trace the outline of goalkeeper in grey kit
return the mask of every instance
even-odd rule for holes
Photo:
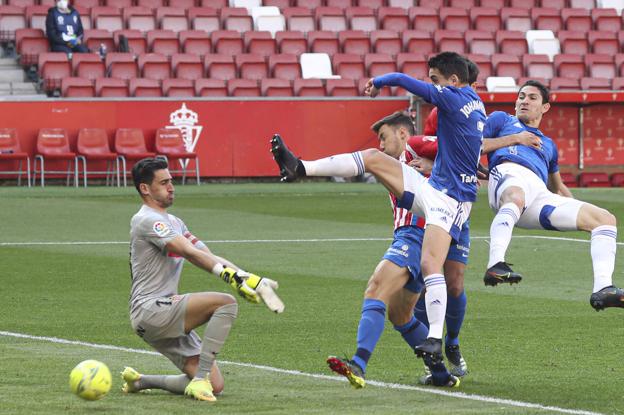
[[[229,294],[214,292],[178,294],[178,283],[185,259],[200,268],[219,276],[247,301],[258,304],[262,299],[272,311],[283,312],[284,305],[274,291],[277,287],[277,282],[244,271],[229,261],[212,253],[207,246],[192,234],[181,219],[166,212],[174,201],[174,188],[166,160],[149,158],[138,162],[132,169],[134,183],[143,201],[143,205],[131,220],[130,260],[132,281],[130,301],[130,318],[133,329],[146,342],[174,363],[183,373],[179,375],[143,375],[127,366],[122,373],[124,392],[133,393],[145,389],[162,389],[174,393],[187,395],[202,401],[216,401],[215,395],[223,391],[224,381],[215,359],[222,347],[237,316],[238,306],[235,298]],[[206,324],[203,340],[193,329]]]

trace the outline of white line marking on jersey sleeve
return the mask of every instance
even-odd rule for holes
[[[300,239],[272,239],[238,240],[208,240],[202,241],[206,244],[220,244],[249,243],[312,243],[335,242],[358,242],[391,241],[393,238],[372,237],[370,238],[322,238]],[[27,242],[0,242],[0,246],[46,246],[79,245],[128,245],[130,241],[29,241]],[[552,240],[574,242],[589,243],[590,240],[560,237],[554,237],[538,235],[514,235],[513,239],[537,239]],[[471,236],[471,239],[480,240],[487,240],[490,236]],[[617,242],[617,245],[624,245],[624,242]]]
[[[367,384],[382,388],[397,390],[407,390],[443,396],[476,401],[494,404],[541,410],[565,414],[580,415],[604,415],[600,413],[589,411],[563,408],[532,403],[465,393],[461,392],[451,392],[408,385],[383,382],[371,380],[367,380]],[[112,350],[133,353],[161,356],[161,354],[154,351],[80,341],[71,340],[53,337],[37,336],[19,333],[4,331],[0,331],[0,336],[43,341],[62,344],[81,346],[99,349]],[[300,376],[331,381],[335,381],[346,382],[347,380],[342,377],[302,372],[297,370],[291,370],[278,368],[269,366],[227,361],[219,361],[221,364],[245,367],[277,373]]]

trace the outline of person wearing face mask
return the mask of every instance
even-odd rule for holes
[[[52,52],[64,52],[68,54],[75,53],[88,53],[89,49],[83,43],[83,29],[80,16],[77,10],[70,6],[68,0],[58,0],[55,7],[49,8],[46,20],[46,31]]]

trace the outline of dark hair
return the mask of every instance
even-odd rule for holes
[[[540,82],[535,80],[528,80],[520,87],[519,91],[522,91],[523,88],[527,86],[531,86],[535,87],[539,90],[542,97],[542,104],[550,103],[549,102],[549,89],[544,85]]]
[[[403,126],[407,128],[410,135],[415,135],[415,130],[414,125],[410,116],[407,112],[397,111],[375,122],[370,128],[377,134],[383,125],[387,125],[393,127],[399,127]]]
[[[146,158],[141,160],[134,165],[132,169],[132,177],[137,191],[141,194],[140,187],[140,183],[151,184],[154,178],[154,173],[158,170],[167,169],[168,165],[167,161],[161,158]]]
[[[428,67],[436,69],[446,78],[448,78],[455,73],[461,83],[468,83],[469,76],[467,63],[466,59],[457,53],[453,52],[442,52],[428,60]]]
[[[468,81],[467,83],[471,85],[477,81],[479,73],[479,69],[477,64],[471,60],[467,58],[465,58],[467,66],[468,72]]]

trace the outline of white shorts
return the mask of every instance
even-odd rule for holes
[[[491,170],[488,186],[488,198],[490,207],[496,212],[500,209],[500,197],[505,190],[510,187],[520,187],[525,193],[525,206],[521,213],[520,218],[516,226],[528,229],[539,229],[565,231],[577,230],[576,222],[579,211],[584,202],[556,194],[549,191],[545,183],[532,171],[525,167],[515,163],[502,163]]]
[[[471,202],[459,202],[446,194],[432,187],[425,176],[406,164],[402,164],[404,194],[402,198],[398,203],[399,207],[408,209],[420,216],[424,217],[426,222],[426,226],[432,224],[440,227],[450,234],[453,239],[457,241],[459,237],[461,228],[469,217],[472,204]]]

